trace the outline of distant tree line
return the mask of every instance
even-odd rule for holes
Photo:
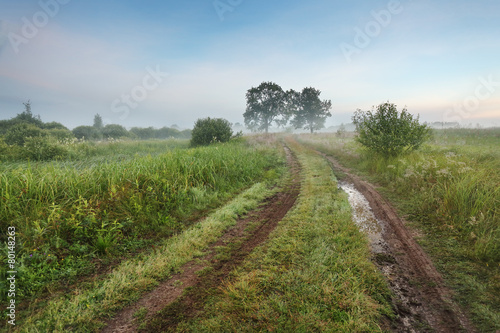
[[[175,128],[164,127],[157,129],[150,127],[146,128],[134,127],[129,130],[122,126],[117,124],[113,124],[103,125],[102,117],[98,114],[95,114],[93,126],[79,126],[73,129],[73,133],[76,138],[81,139],[95,140],[112,139],[126,138],[146,140],[149,139],[163,139],[172,138],[189,139],[191,136],[191,129],[181,131]]]
[[[273,82],[263,82],[257,87],[253,87],[246,92],[246,109],[244,116],[246,126],[253,131],[263,131],[268,134],[269,127],[274,123],[279,127],[285,127],[289,121],[295,129],[305,129],[310,131],[311,133],[324,127],[326,118],[331,117],[330,109],[332,105],[330,100],[320,100],[321,91],[317,89],[310,87],[305,88],[300,92],[293,90],[284,91],[279,85]]]
[[[132,139],[157,139],[176,138],[189,139],[191,135],[191,130],[178,131],[178,129],[165,127],[159,129],[134,127],[130,131],[118,124],[112,124],[104,125],[100,114],[95,115],[93,126],[79,126],[71,131],[59,122],[43,122],[39,115],[34,115],[31,110],[31,102],[24,103],[24,111],[10,119],[0,121],[0,160],[14,160],[18,159],[47,160],[58,158],[64,158],[67,153],[66,144],[76,139],[90,141],[117,139],[127,138]]]

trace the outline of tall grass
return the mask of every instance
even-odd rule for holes
[[[173,149],[162,154],[142,156],[136,153],[134,158],[120,158],[121,155],[79,164],[64,162],[28,163],[3,166],[0,176],[0,229],[4,230],[13,225],[17,231],[18,285],[18,294],[20,298],[34,295],[54,281],[73,278],[89,267],[91,260],[98,257],[123,255],[131,249],[143,246],[150,239],[168,236],[181,230],[194,218],[196,213],[219,204],[256,181],[273,175],[273,170],[284,161],[274,149],[250,147],[241,142],[193,149]],[[127,145],[126,149],[130,155],[134,148]],[[5,260],[6,251],[2,251],[0,260]],[[144,149],[144,143],[136,147]],[[5,292],[5,283],[0,286]],[[1,235],[2,242],[6,235]],[[118,142],[117,151],[121,148]]]
[[[455,129],[452,134],[460,144],[449,145],[449,137],[444,137],[445,133],[437,131],[432,145],[428,145],[419,151],[396,158],[385,158],[364,151],[353,142],[341,142],[333,136],[302,137],[303,139],[321,149],[332,152],[360,170],[375,176],[376,180],[387,187],[392,193],[412,199],[411,204],[415,208],[409,212],[415,219],[437,222],[444,228],[453,229],[470,248],[469,254],[476,259],[488,262],[500,261],[500,185],[500,174],[498,170],[500,156],[496,155],[497,150],[487,148],[500,145],[500,137],[497,132],[489,130],[483,137],[482,141],[474,139],[471,144],[464,144]],[[468,137],[468,129],[463,136]],[[438,141],[443,137],[443,141]]]
[[[435,263],[455,291],[456,298],[472,315],[472,319],[480,331],[495,331],[500,329],[500,234],[500,149],[500,129],[455,129],[435,131],[431,142],[419,151],[397,158],[387,159],[368,154],[351,139],[340,139],[332,135],[301,136],[301,140],[318,149],[336,156],[342,163],[363,174],[381,186],[381,189],[417,227],[426,234],[419,240],[433,256]]]

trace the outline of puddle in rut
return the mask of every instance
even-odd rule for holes
[[[383,223],[376,218],[367,200],[362,193],[357,190],[354,185],[346,182],[339,182],[339,187],[348,194],[348,200],[352,208],[353,219],[359,229],[367,235],[370,241],[371,249],[373,253],[383,253],[387,252],[387,246],[382,234],[384,232]]]
[[[411,287],[400,271],[396,259],[392,256],[391,251],[387,243],[383,237],[384,231],[384,222],[377,219],[374,214],[368,201],[361,192],[356,189],[353,184],[345,182],[339,182],[338,187],[348,194],[348,199],[352,209],[353,220],[360,230],[368,236],[370,243],[371,251],[375,256],[375,263],[379,268],[388,281],[391,289],[396,296],[397,302],[395,306],[401,325],[401,331],[415,333],[414,327],[420,325],[420,312],[421,305],[409,291]]]

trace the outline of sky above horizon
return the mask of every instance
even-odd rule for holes
[[[285,90],[312,87],[322,90],[321,98],[332,100],[332,115],[326,126],[348,123],[355,109],[369,110],[375,105],[389,101],[429,122],[443,121],[486,126],[500,126],[500,2],[496,0],[467,1],[463,0],[348,1],[322,0],[298,1],[227,0],[157,1],[111,0],[107,1],[45,0],[16,2],[0,0],[0,119],[8,119],[23,111],[23,103],[30,99],[33,113],[40,115],[43,121],[58,121],[71,128],[81,125],[91,125],[95,114],[100,114],[105,123],[114,123],[129,127],[161,127],[175,124],[183,128],[191,128],[198,117],[222,117],[233,123],[242,123],[246,105],[245,92],[265,81],[275,82]]]

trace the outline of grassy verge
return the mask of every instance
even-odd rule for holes
[[[197,224],[180,234],[170,238],[152,254],[138,257],[129,261],[124,262],[103,279],[77,289],[70,295],[63,295],[48,302],[42,311],[31,316],[22,323],[18,323],[20,332],[29,332],[38,331],[42,332],[97,331],[102,325],[102,319],[107,317],[125,305],[137,299],[145,291],[154,287],[157,283],[175,272],[184,264],[196,257],[202,255],[202,251],[222,234],[225,229],[234,224],[238,216],[254,208],[266,197],[273,193],[264,183],[257,183],[228,204]]]
[[[284,162],[277,150],[256,145],[250,146],[243,142],[234,142],[226,144],[192,149],[174,149],[161,154],[140,156],[124,160],[118,154],[91,164],[75,165],[65,162],[18,164],[10,168],[6,166],[0,174],[0,230],[16,227],[16,301],[24,307],[41,296],[55,293],[63,284],[68,286],[74,283],[83,275],[96,272],[96,268],[132,255],[144,248],[156,244],[158,240],[180,232],[209,210],[215,208],[257,181],[276,179]],[[2,269],[0,285],[2,302],[7,299],[6,272]],[[0,262],[7,266],[6,232],[1,234],[0,241],[6,245],[0,254]],[[139,143],[140,148],[146,143]]]
[[[359,148],[351,138],[340,138],[333,135],[301,136],[302,141],[318,149],[335,156],[345,165],[363,174],[373,182],[377,183],[386,197],[390,199],[415,227],[423,231],[424,236],[418,240],[431,255],[437,267],[444,275],[450,287],[455,290],[455,297],[462,306],[470,312],[473,321],[480,331],[493,332],[500,329],[500,223],[500,175],[498,171],[500,164],[500,156],[497,149],[500,144],[500,130],[496,129],[476,130],[452,130],[436,131],[431,142],[419,151],[397,158],[386,159],[368,154]]]
[[[375,332],[380,331],[379,323],[383,314],[390,315],[387,290],[383,279],[369,259],[370,255],[366,237],[358,231],[351,219],[351,208],[344,193],[337,188],[336,180],[327,162],[318,156],[292,143],[292,147],[302,164],[304,178],[301,193],[295,207],[280,223],[264,246],[256,248],[242,266],[235,271],[232,278],[220,289],[213,291],[214,295],[207,302],[203,313],[193,320],[182,323],[178,326],[177,331],[206,332],[248,331],[291,332],[336,331],[344,332],[365,331]]]

